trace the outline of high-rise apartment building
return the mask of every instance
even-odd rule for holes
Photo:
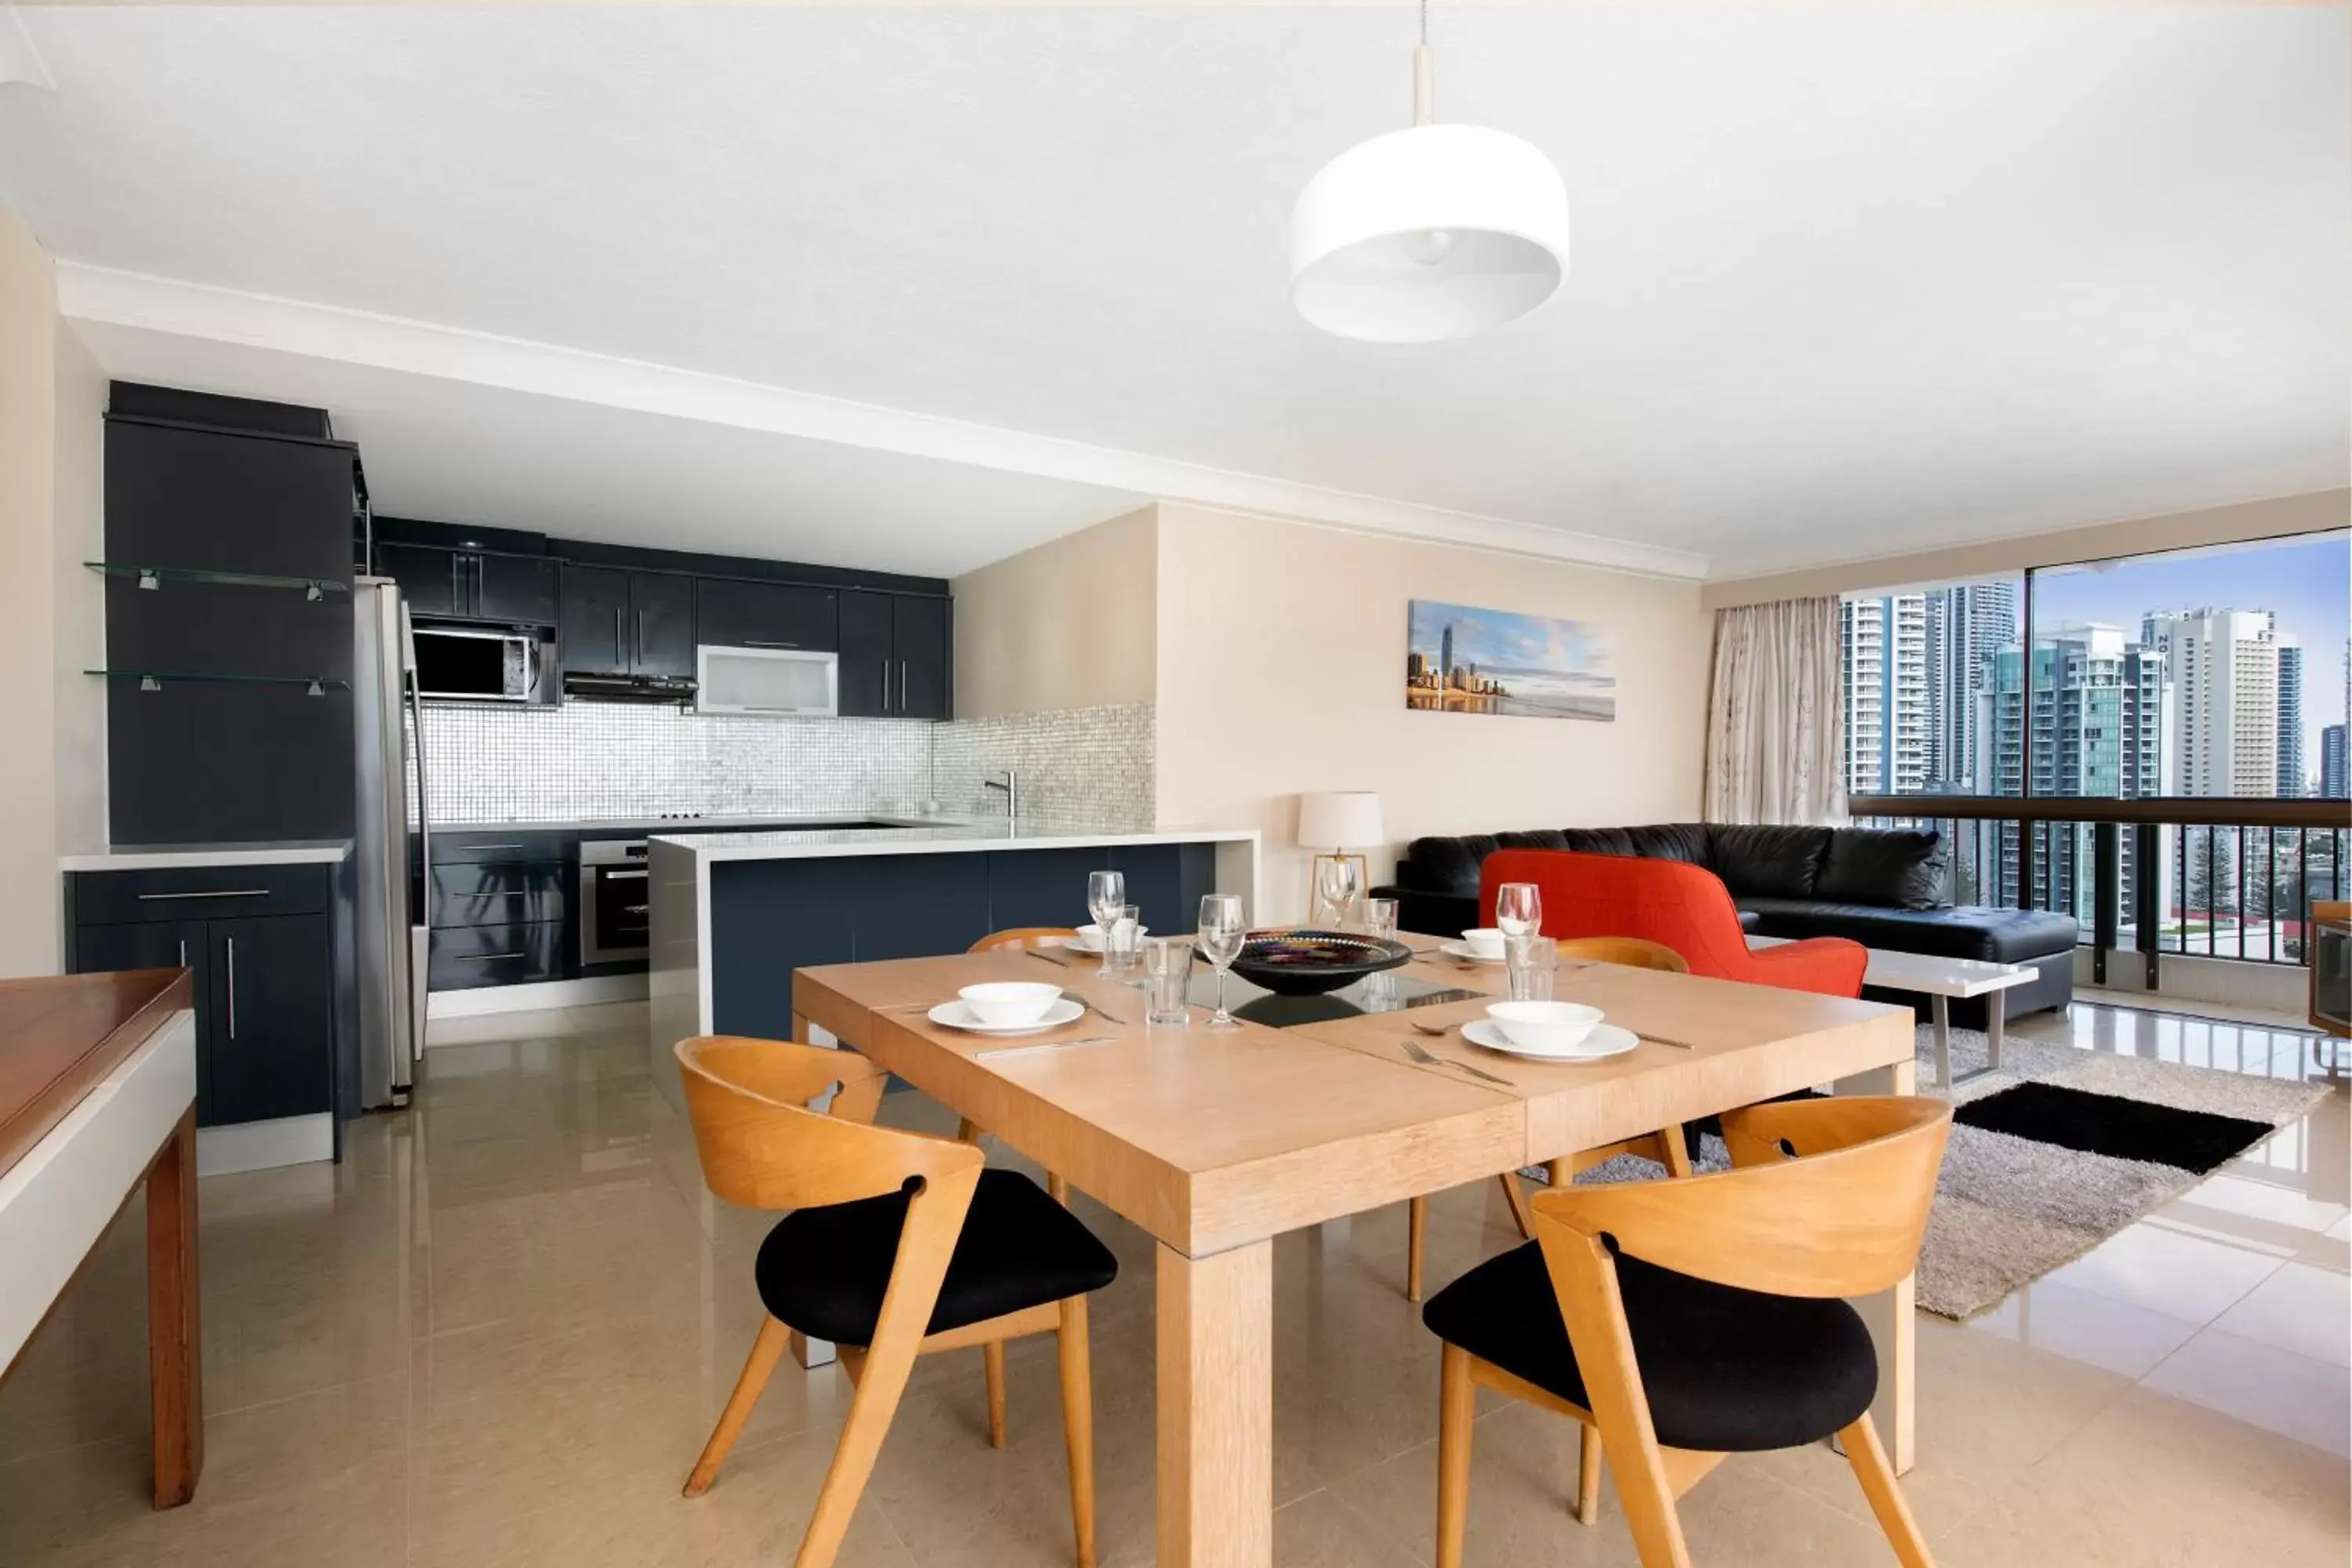
[[[2321,796],[2330,799],[2352,799],[2352,787],[2347,787],[2347,725],[2339,723],[2324,727],[2321,742]]]
[[[2279,665],[2274,620],[2270,612],[2205,608],[2148,615],[2143,622],[2142,644],[2162,649],[2174,683],[2179,741],[2172,775],[2172,793],[2189,795],[2274,795],[2278,793]]]
[[[1850,795],[1919,793],[1928,779],[1928,697],[1926,595],[1902,595],[1843,600],[1841,608],[1841,633],[1847,721],[1844,742],[1846,784]]]
[[[2305,764],[2302,710],[2303,690],[2303,648],[2289,636],[2277,637],[2276,751],[2276,791],[2280,796],[2294,797],[2305,794]]]
[[[2015,642],[1990,657],[1981,700],[1979,775],[1992,781],[1992,794],[2134,798],[2164,793],[2172,715],[2165,653],[2144,643],[2127,641],[2121,628],[2095,624],[2066,624],[2039,633],[2033,642],[2029,689],[2025,650]],[[2045,852],[2036,857],[2032,906],[2071,911],[2087,924],[2094,919],[2091,827],[2087,824],[2051,828]],[[2002,826],[2002,886],[2013,890],[2020,869],[2016,825]],[[2122,858],[2121,907],[2130,909],[2137,868],[2127,846]]]
[[[2016,585],[2009,582],[1960,584],[1929,591],[1925,596],[1928,742],[1927,789],[1931,793],[1980,794],[1988,787],[1977,779],[1979,697],[1988,658],[2018,639]]]

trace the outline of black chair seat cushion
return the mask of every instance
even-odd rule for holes
[[[993,1168],[982,1172],[926,1331],[939,1332],[1101,1289],[1117,1277],[1116,1258],[1084,1225],[1026,1175]],[[856,1346],[871,1344],[910,1199],[904,1192],[794,1212],[779,1221],[760,1247],[755,1264],[756,1287],[769,1314],[811,1338]]]
[[[1907,910],[1819,900],[1743,897],[1736,900],[1740,910],[1760,915],[1761,934],[1799,939],[1818,936],[1844,936],[1875,949],[2015,963],[2073,952],[2079,939],[2079,927],[2072,916],[2059,912],[1970,906]]]
[[[1616,1266],[1633,1343],[1658,1440],[1665,1446],[1716,1452],[1759,1451],[1801,1446],[1842,1430],[1868,1409],[1876,1392],[1877,1366],[1872,1340],[1859,1314],[1843,1300],[1777,1297],[1702,1280],[1620,1255]],[[1591,1407],[1538,1243],[1531,1242],[1475,1268],[1428,1300],[1423,1313],[1425,1325],[1440,1338],[1573,1404]]]

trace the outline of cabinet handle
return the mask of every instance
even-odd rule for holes
[[[262,897],[270,896],[272,889],[255,889],[142,893],[136,896],[139,901],[163,901],[200,899]]]
[[[455,962],[488,962],[509,959],[519,959],[528,957],[527,952],[520,950],[514,952],[477,954],[451,954]]]
[[[646,879],[649,874],[646,869],[602,870],[598,874],[603,880]]]
[[[742,646],[749,647],[799,650],[801,645],[796,642],[778,641],[767,641],[756,639],[744,639]]]
[[[185,968],[187,964],[186,943],[184,940],[181,940],[178,943],[178,963],[181,967]]]
[[[621,906],[621,913],[634,915],[646,915],[649,911],[649,906],[646,904],[636,904]]]
[[[645,612],[641,609],[635,613],[635,645],[633,663],[643,663],[646,658],[646,642],[644,629]]]
[[[881,665],[881,710],[885,715],[890,711],[889,695],[888,665],[886,659]]]
[[[453,552],[450,558],[450,584],[453,614],[463,615],[465,611],[461,575],[461,558]]]
[[[492,844],[464,844],[454,847],[459,850],[480,852],[500,850],[521,850],[527,847],[521,843],[494,843]]]
[[[625,663],[625,610],[616,605],[614,611],[614,658],[616,664]]]
[[[903,713],[908,711],[909,708],[908,672],[908,661],[902,658],[899,662],[900,681],[899,700],[899,711]]]
[[[229,936],[226,939],[226,963],[227,1037],[233,1041],[236,1037],[236,970],[234,938]]]

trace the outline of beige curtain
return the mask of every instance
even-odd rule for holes
[[[1709,822],[1803,824],[1842,822],[1845,817],[1839,601],[1834,596],[1781,601],[1718,610],[1710,695],[1704,809]]]

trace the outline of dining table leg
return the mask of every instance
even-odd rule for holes
[[[197,1196],[194,1109],[190,1106],[146,1173],[148,1314],[153,1506],[160,1510],[181,1506],[193,1497],[204,1463],[200,1305],[197,1256]]]
[[[1263,1239],[1225,1251],[1194,1258],[1161,1244],[1157,1258],[1158,1353],[1157,1358],[1158,1469],[1157,1563],[1160,1568],[1270,1568],[1272,1558],[1272,1244]]]
[[[1908,1470],[1914,1463],[1916,1422],[1916,1275],[1907,1275],[1891,1289],[1852,1300],[1873,1336],[1880,1370],[1879,1389],[1872,1409],[1884,1447],[1898,1475]],[[1916,1062],[1907,1060],[1838,1080],[1832,1087],[1841,1095],[1912,1095],[1917,1092]]]

